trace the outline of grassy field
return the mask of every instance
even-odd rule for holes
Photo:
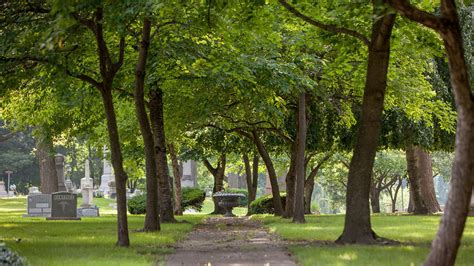
[[[206,199],[201,213],[177,218],[188,222],[175,224],[163,224],[161,233],[145,233],[137,232],[143,225],[144,215],[129,215],[129,221],[131,248],[115,248],[116,234],[116,218],[109,199],[94,199],[96,204],[100,207],[101,217],[95,218],[84,218],[80,221],[47,221],[43,218],[23,218],[22,214],[26,213],[26,198],[15,198],[11,199],[0,199],[0,242],[5,242],[7,246],[26,258],[31,265],[150,265],[159,262],[163,255],[172,252],[171,245],[184,236],[213,209],[212,199]],[[403,242],[398,246],[344,246],[332,244],[342,231],[344,219],[343,215],[333,215],[307,216],[307,224],[294,224],[288,219],[277,218],[270,215],[256,215],[252,218],[261,220],[270,231],[274,232],[290,242],[290,250],[302,265],[420,265],[429,251],[430,244],[438,228],[440,216],[384,215],[376,215],[372,217],[373,228],[381,236]],[[461,246],[456,265],[474,265],[474,217],[469,217]],[[247,208],[235,208],[234,213],[241,216],[246,214]]]
[[[116,236],[116,221],[115,212],[109,205],[112,201],[105,199],[94,199],[96,204],[101,208],[101,217],[95,218],[84,218],[80,221],[47,221],[43,218],[23,218],[22,214],[26,213],[26,198],[16,198],[12,199],[0,199],[0,242],[5,242],[8,247],[25,257],[31,265],[150,265],[155,263],[166,254],[173,250],[169,247],[178,240],[183,238],[192,228],[194,224],[198,223],[204,215],[189,215],[178,219],[187,221],[186,223],[168,224],[162,224],[162,231],[158,233],[145,233],[135,231],[143,227],[144,216],[140,215],[129,216],[129,223],[131,248],[119,248],[115,246]]]
[[[344,220],[344,216],[336,215],[306,216],[307,224],[291,224],[291,220],[261,215],[254,218],[261,219],[270,230],[278,234],[283,238],[294,242],[290,247],[291,251],[302,265],[420,265],[428,253],[430,244],[436,233],[441,216],[383,215],[376,215],[372,217],[373,230],[381,236],[403,242],[401,246],[344,246],[331,244],[342,232]],[[463,237],[462,245],[457,260],[457,265],[474,265],[474,217],[469,217]],[[297,243],[300,241],[311,241],[304,243]],[[317,241],[329,241],[327,244]]]

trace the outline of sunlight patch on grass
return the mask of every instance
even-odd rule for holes
[[[107,210],[108,205],[114,201],[107,199],[97,199],[96,204],[101,205],[101,217],[88,218],[84,217],[81,221],[48,221],[44,218],[30,217],[23,218],[22,214],[26,213],[26,198],[16,198],[7,200],[0,199],[0,241],[4,241],[8,247],[25,257],[31,265],[146,265],[155,264],[163,259],[163,255],[172,252],[172,245],[177,241],[184,238],[194,225],[202,220],[205,215],[199,215],[176,217],[179,221],[184,219],[187,223],[162,224],[162,231],[154,233],[146,233],[133,231],[143,228],[144,215],[128,215],[131,248],[122,248],[115,246],[117,235],[116,215],[104,214],[103,209]],[[18,211],[9,211],[17,207]],[[111,213],[117,210],[108,209]]]
[[[328,246],[317,244],[298,245],[298,241],[334,241],[342,233],[344,222],[344,216],[338,215],[310,215],[306,216],[307,224],[293,224],[291,219],[284,219],[267,215],[253,215],[253,219],[261,220],[270,231],[278,234],[283,238],[290,241],[294,241],[290,249],[297,259],[303,265],[421,265],[429,251],[430,244],[437,232],[441,216],[436,215],[428,216],[398,215],[377,215],[372,217],[373,230],[380,236],[411,244],[400,246]],[[465,229],[456,264],[461,265],[473,265],[474,257],[474,230],[473,217],[469,217]]]

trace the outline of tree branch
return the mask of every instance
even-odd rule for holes
[[[125,46],[125,38],[123,37],[121,37],[119,43],[119,56],[118,60],[114,65],[114,73],[115,73],[120,69],[123,64],[124,60]]]
[[[287,10],[294,14],[295,16],[300,18],[304,21],[312,25],[324,30],[335,33],[340,33],[348,35],[356,38],[363,42],[365,45],[370,46],[370,41],[367,37],[360,33],[354,30],[349,29],[332,25],[326,24],[323,23],[307,16],[303,14],[295,8],[289,4],[286,0],[279,0],[280,4],[284,6]]]
[[[438,31],[442,28],[442,24],[440,19],[434,15],[427,12],[421,10],[412,5],[406,0],[387,0],[388,3],[402,15],[427,27],[434,29]]]

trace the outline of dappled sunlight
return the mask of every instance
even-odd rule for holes
[[[338,256],[338,258],[343,259],[341,260],[351,261],[355,260],[358,257],[356,253],[350,252],[352,253],[345,253]]]

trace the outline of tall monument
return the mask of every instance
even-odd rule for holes
[[[85,166],[85,177],[81,179],[81,193],[83,198],[83,202],[81,206],[82,207],[89,207],[92,205],[93,197],[93,181],[91,177],[90,179],[90,168],[89,161],[90,160],[86,159]]]
[[[184,187],[196,187],[197,185],[197,167],[196,162],[192,160],[189,160],[183,163],[183,173],[181,182],[181,186]]]
[[[113,169],[111,164],[106,158],[106,149],[104,146],[104,152],[103,169],[103,173],[101,177],[101,183],[99,189],[104,195],[108,195],[111,193],[111,189],[109,185],[109,183],[114,183],[115,181],[115,177],[113,171]]]
[[[65,156],[61,154],[56,154],[55,157],[55,166],[57,175],[58,183],[58,190],[59,192],[63,191],[67,191],[67,189],[65,183],[65,179],[64,166]]]
[[[78,210],[79,217],[99,217],[99,211],[98,207],[93,204],[93,180],[90,176],[90,163],[88,159],[86,159],[85,166],[85,177],[81,179],[81,191],[83,202]]]

